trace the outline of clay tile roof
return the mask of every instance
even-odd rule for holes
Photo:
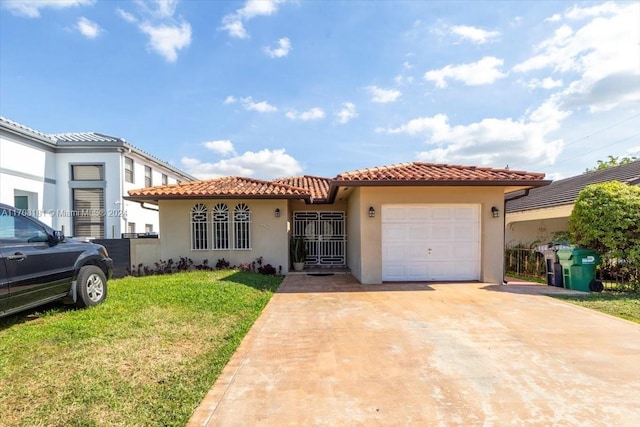
[[[239,197],[246,198],[309,198],[310,194],[308,190],[290,185],[234,176],[207,180],[188,182],[176,184],[143,188],[129,191],[129,196],[134,198],[155,200],[159,199],[182,198],[222,198],[226,197],[235,198]]]
[[[480,167],[440,164],[434,164],[419,162],[412,162],[357,170],[336,175],[335,181],[348,182],[425,182],[459,182],[464,181],[477,182],[536,181],[543,181],[545,174],[537,173]]]
[[[307,175],[299,176],[276,179],[270,182],[288,185],[305,189],[309,191],[313,200],[326,200],[329,192],[330,179],[326,178]]]

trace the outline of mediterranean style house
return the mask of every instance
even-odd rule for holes
[[[304,238],[307,254],[305,263],[307,268],[337,267],[346,268],[364,285],[396,281],[446,281],[475,280],[491,283],[503,283],[504,213],[505,195],[550,184],[542,174],[511,170],[414,162],[365,169],[342,173],[332,178],[302,176],[265,181],[251,178],[231,177],[180,183],[130,190],[126,200],[158,205],[160,217],[160,238],[145,252],[156,257],[146,262],[187,257],[198,263],[206,261],[212,266],[222,257],[233,265],[251,262],[259,257],[284,273],[290,271],[289,242],[292,237]]]
[[[92,238],[118,238],[127,233],[144,233],[153,234],[159,231],[158,209],[123,199],[129,189],[158,185],[168,185],[193,180],[193,177],[141,150],[121,138],[91,132],[82,133],[46,134],[0,116],[0,203],[12,205],[25,210],[42,221],[70,236]]]

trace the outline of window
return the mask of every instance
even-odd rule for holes
[[[29,200],[28,196],[20,196],[16,195],[15,197],[14,195],[14,207],[18,209],[25,210],[29,209]]]
[[[151,187],[152,185],[152,171],[151,167],[147,166],[145,166],[145,187]]]
[[[103,181],[103,165],[72,165],[72,181]]]
[[[166,174],[162,174],[161,183],[163,185],[167,185],[168,183],[168,178]]]
[[[0,210],[0,242],[7,244],[28,243],[47,242],[48,236],[44,229],[26,218],[21,216],[14,215],[14,213],[6,210]]]
[[[73,210],[72,214],[74,219],[74,236],[102,238],[104,235],[104,190],[101,188],[72,188],[73,198],[72,204]]]
[[[145,224],[145,233],[152,233],[153,231],[153,224]]]
[[[135,233],[135,223],[131,222],[128,222],[127,225],[127,232],[130,233]]]
[[[132,183],[134,183],[134,164],[133,159],[126,157],[125,158],[124,172],[125,176],[125,182]]]
[[[223,203],[218,203],[213,210],[213,250],[222,250],[229,249],[229,211],[227,205]]]
[[[208,227],[207,208],[202,204],[196,204],[191,210],[191,250],[206,250],[209,248],[208,241]]]
[[[234,249],[251,249],[250,240],[250,211],[247,205],[243,203],[240,203],[234,209],[233,219],[234,243]]]

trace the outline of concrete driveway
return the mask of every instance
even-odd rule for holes
[[[557,291],[545,286],[501,286],[473,283],[451,284],[387,284],[379,286],[360,286],[350,274],[321,277],[288,275],[188,424],[192,426],[473,426],[539,425],[544,426],[637,426],[640,419],[640,325],[539,295],[541,291]]]

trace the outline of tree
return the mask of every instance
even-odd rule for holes
[[[609,155],[608,160],[602,161],[604,160],[597,160],[597,166],[593,168],[586,168],[585,173],[601,170],[608,169],[608,168],[626,164],[627,164],[639,159],[635,156],[629,157],[624,157],[620,159],[616,157]]]
[[[611,259],[615,259],[622,262],[635,283],[638,283],[640,270],[640,187],[633,185],[627,185],[617,181],[590,185],[586,187],[579,193],[569,220],[569,231],[572,241],[581,246],[598,251],[606,257]]]

